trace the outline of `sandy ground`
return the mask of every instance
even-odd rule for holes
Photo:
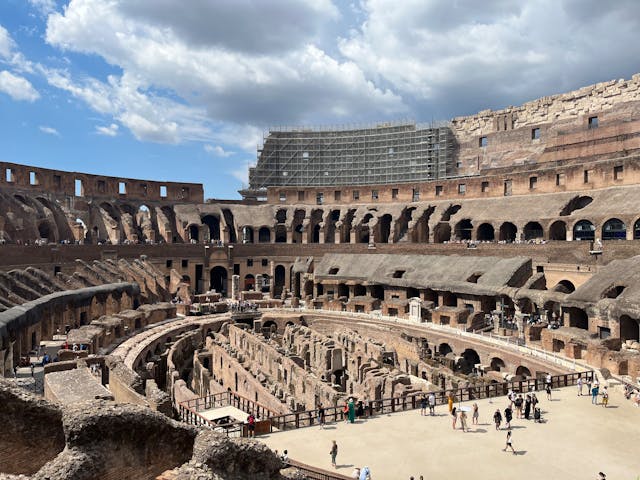
[[[454,429],[446,406],[436,407],[436,417],[421,416],[419,410],[380,416],[354,424],[331,424],[322,429],[316,426],[258,437],[270,447],[279,451],[288,450],[290,458],[331,471],[329,451],[332,439],[337,441],[339,448],[337,471],[348,476],[355,466],[369,466],[374,480],[419,478],[476,479],[511,479],[515,478],[566,479],[597,479],[600,471],[606,473],[608,479],[625,480],[640,480],[640,408],[635,407],[618,392],[611,392],[608,408],[591,405],[591,397],[577,397],[577,386],[553,390],[552,401],[547,401],[545,392],[538,392],[544,423],[513,419],[512,424],[513,445],[518,455],[503,452],[507,430],[496,431],[491,419],[498,406],[503,412],[507,402],[505,397],[479,401],[480,422],[468,432]]]

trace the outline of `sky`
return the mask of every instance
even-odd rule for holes
[[[631,77],[640,71],[640,2],[636,0],[480,0],[69,0],[0,0],[0,160],[55,169],[151,180],[204,183],[206,198],[239,198],[237,191],[246,182],[248,165],[256,163],[256,151],[269,127],[311,125],[350,125],[395,120],[435,121],[488,109],[498,109],[607,80]]]

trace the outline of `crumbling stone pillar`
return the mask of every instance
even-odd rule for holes
[[[275,262],[271,259],[269,263],[270,271],[270,276],[271,280],[269,290],[269,294],[271,298],[274,298],[275,284]]]
[[[232,275],[231,280],[231,292],[232,292],[231,297],[234,301],[239,299],[239,292],[240,276],[238,275]]]

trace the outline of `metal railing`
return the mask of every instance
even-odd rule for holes
[[[526,379],[526,380],[487,384],[432,392],[435,396],[436,405],[447,404],[450,394],[457,403],[507,395],[509,391],[524,393],[543,390],[545,386],[545,378]],[[420,399],[425,394],[421,392],[405,396],[369,401],[365,402],[364,416],[366,417],[417,409],[420,405]],[[277,430],[284,431],[284,430],[301,428],[318,424],[318,409],[275,416],[268,418],[271,423],[271,431]],[[576,385],[577,378],[593,379],[595,375],[594,370],[584,372],[574,372],[560,375],[552,376],[552,388],[558,388]],[[325,422],[335,422],[345,420],[344,406],[337,406],[325,408]]]

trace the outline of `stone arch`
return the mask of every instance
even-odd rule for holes
[[[575,285],[570,280],[564,279],[559,281],[553,289],[553,291],[555,291],[563,293],[571,293],[575,291]]]
[[[463,219],[456,224],[454,229],[456,238],[460,240],[471,240],[472,236],[473,229],[473,225],[470,219]]]
[[[222,209],[223,216],[227,229],[229,236],[229,243],[237,243],[237,238],[236,234],[235,223],[233,214],[231,210],[227,208]]]
[[[202,224],[208,226],[208,231],[209,241],[221,240],[220,229],[220,220],[217,216],[211,215],[205,215],[202,219]]]
[[[287,232],[286,227],[287,226],[278,224],[275,228],[275,243],[286,243],[287,241]]]
[[[199,226],[195,224],[192,224],[188,226],[188,230],[189,240],[192,242],[198,243],[199,241]]]
[[[453,353],[453,349],[451,347],[448,343],[445,342],[438,345],[438,352],[441,356],[445,356],[449,354],[449,353]]]
[[[593,201],[592,197],[586,196],[576,196],[569,201],[561,211],[559,214],[561,216],[568,216],[573,212],[580,209],[584,208],[588,205]]]
[[[388,243],[389,241],[391,229],[392,217],[390,214],[385,214],[379,219],[377,227],[378,234],[376,239],[373,240],[378,243]]]
[[[449,242],[451,239],[451,227],[449,223],[441,222],[435,226],[434,231],[434,243],[440,243]]]
[[[505,242],[509,243],[515,241],[517,237],[517,227],[513,223],[509,222],[505,222],[500,226],[499,233],[499,240]]]
[[[626,227],[625,223],[621,220],[617,218],[613,218],[608,220],[603,224],[602,229],[602,240],[626,240]]]
[[[543,226],[538,222],[533,221],[527,223],[524,227],[523,233],[524,235],[524,240],[529,240],[542,239],[544,235]]]
[[[495,233],[493,225],[489,223],[482,223],[477,230],[477,240],[482,241],[495,241]]]
[[[254,231],[253,227],[249,226],[243,226],[241,230],[242,234],[242,243],[245,244],[250,244],[254,243]]]
[[[45,239],[49,242],[56,243],[57,240],[54,227],[49,220],[44,220],[39,222],[37,227],[39,236],[40,239]]]
[[[593,223],[588,220],[584,220],[577,221],[573,228],[573,236],[574,240],[585,240],[589,241],[595,239],[595,227]]]
[[[516,375],[525,378],[527,378],[531,377],[531,371],[525,366],[521,365],[517,367],[516,371]]]
[[[264,226],[259,229],[258,234],[258,243],[270,243],[271,241],[271,232],[269,228],[265,226]]]
[[[311,243],[320,243],[320,234],[321,228],[320,224],[316,224],[313,228],[311,238]]]
[[[227,269],[222,266],[214,266],[210,271],[210,288],[225,295],[226,295],[227,291],[227,283],[228,276]]]
[[[292,223],[292,243],[302,243],[304,226],[303,225],[304,219],[306,215],[305,210],[301,209],[296,209],[294,213],[294,217]]]
[[[286,271],[284,265],[276,265],[274,272],[274,297],[278,297],[282,294],[285,283]]]
[[[499,372],[501,371],[506,367],[505,363],[501,358],[497,357],[492,357],[491,359],[490,366],[490,370]]]
[[[562,241],[566,240],[566,222],[558,220],[552,223],[549,229],[549,240]]]
[[[640,325],[638,320],[634,319],[627,315],[622,315],[619,320],[620,326],[620,337],[623,342],[627,340],[631,340],[640,341]]]
[[[478,355],[477,351],[471,348],[466,348],[461,356],[463,360],[460,365],[460,368],[463,373],[467,374],[472,372],[476,364],[481,364],[479,353]]]

